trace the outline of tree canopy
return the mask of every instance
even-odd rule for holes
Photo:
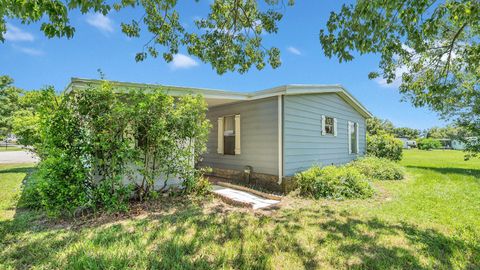
[[[12,132],[13,119],[14,113],[19,109],[19,103],[20,95],[23,91],[20,89],[13,86],[13,79],[7,76],[0,76],[0,140],[2,140]]]
[[[380,56],[379,69],[368,74],[371,79],[381,76],[389,83],[400,79],[399,91],[416,106],[426,106],[467,129],[475,136],[480,137],[480,1],[476,0],[360,0],[353,4],[343,4],[339,12],[332,12],[325,28],[320,30],[320,42],[326,57],[336,57],[340,62],[353,60],[356,54],[376,54]],[[95,11],[104,15],[130,7],[139,8],[144,11],[143,16],[121,24],[123,33],[132,38],[141,37],[146,29],[151,38],[135,57],[138,62],[148,57],[162,56],[167,62],[172,61],[180,47],[185,47],[189,53],[208,63],[220,74],[230,71],[246,72],[252,68],[263,69],[267,64],[276,69],[280,64],[280,50],[275,47],[265,48],[262,33],[273,34],[278,31],[278,23],[282,18],[285,6],[294,4],[294,0],[224,0],[211,2],[208,16],[195,20],[196,30],[188,31],[181,25],[181,15],[176,0],[124,0],[114,3],[104,0],[87,1],[73,0],[44,0],[40,1],[2,1],[0,9],[0,41],[3,41],[6,30],[6,18],[18,18],[24,23],[42,22],[41,29],[47,37],[73,37],[75,29],[70,22],[69,11],[79,10],[82,14]],[[479,152],[480,144],[469,149]]]
[[[427,130],[426,131],[426,138],[441,139],[455,139],[464,140],[472,136],[472,133],[470,132],[466,129],[461,126],[455,125],[448,125],[444,127],[433,127]]]
[[[402,138],[415,139],[419,137],[421,133],[420,130],[407,127],[395,127],[391,121],[387,120],[383,120],[377,117],[372,118],[367,120],[366,125],[367,123],[367,131],[368,135],[380,135],[387,134],[392,135],[398,138]]]
[[[353,60],[356,53],[364,54],[371,53],[380,55],[379,71],[371,71],[369,78],[383,77],[389,84],[397,79],[401,80],[399,91],[416,106],[427,106],[446,118],[457,122],[479,136],[480,132],[480,44],[479,40],[480,30],[480,2],[476,0],[445,0],[441,1],[431,0],[361,0],[353,4],[344,4],[339,12],[332,12],[325,29],[320,30],[320,40],[325,54],[329,57],[337,57],[340,62]]]
[[[6,31],[6,18],[18,18],[24,23],[31,23],[41,21],[41,29],[48,38],[59,37],[73,38],[76,28],[71,24],[69,12],[77,10],[84,14],[91,12],[100,13],[104,15],[130,7],[143,9],[143,15],[139,18],[133,18],[129,21],[121,24],[122,32],[129,37],[138,38],[145,29],[151,37],[135,57],[136,61],[141,61],[150,56],[155,58],[161,55],[165,61],[170,62],[179,51],[180,46],[185,46],[189,54],[196,56],[204,62],[209,63],[220,74],[230,71],[246,72],[253,66],[260,70],[264,68],[267,62],[273,68],[280,66],[280,51],[277,47],[266,48],[262,43],[262,33],[275,34],[278,29],[277,24],[283,16],[280,11],[287,5],[293,5],[293,0],[286,3],[282,0],[265,0],[260,3],[255,0],[230,0],[214,1],[210,6],[210,12],[206,17],[195,20],[196,30],[188,31],[181,25],[181,15],[178,9],[176,0],[125,0],[113,2],[105,0],[98,0],[92,1],[76,0],[10,1],[1,1],[0,14],[0,41],[4,41],[4,35]]]

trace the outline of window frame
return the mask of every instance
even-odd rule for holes
[[[348,142],[349,154],[354,155],[358,155],[359,153],[359,126],[358,122],[350,121],[348,121],[347,131],[348,133],[347,139],[348,137]],[[352,135],[355,135],[355,145],[352,145]],[[353,126],[353,130],[352,128]]]
[[[240,114],[229,114],[227,115],[218,116],[217,123],[217,154],[223,155],[227,155],[232,156],[241,154],[241,131],[240,133],[241,125],[241,119]],[[229,117],[233,117],[233,134],[229,135],[225,135],[226,121]],[[233,137],[233,142],[234,148],[233,153],[230,151],[226,151],[226,146],[225,141],[228,136],[230,144]]]
[[[334,135],[335,122],[335,118],[334,117],[326,116],[325,119],[325,134],[328,135]],[[326,123],[328,122],[326,121],[331,120],[331,124]],[[330,132],[329,132],[327,128],[330,128]]]
[[[231,114],[233,115],[226,115],[222,116],[223,118],[223,132],[222,130],[223,136],[223,154],[226,155],[235,155],[235,143],[236,139],[235,120],[235,114]],[[225,135],[227,119],[228,119],[231,118],[233,123],[232,122],[233,126],[232,128],[233,133],[230,135]],[[226,149],[227,150],[226,138],[229,137],[231,141],[233,138],[233,150],[230,152],[229,150],[227,153]]]
[[[337,126],[338,126],[337,122],[337,118],[332,116],[322,115],[321,118],[321,135],[324,136],[332,136],[336,137],[337,135]],[[331,132],[327,132],[327,121],[328,118],[332,119],[332,123],[330,124],[328,124],[328,126],[331,126]]]

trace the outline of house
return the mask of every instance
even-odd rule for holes
[[[400,138],[396,138],[398,139],[402,142],[403,146],[401,146],[405,149],[416,148],[417,146],[416,141],[414,140],[410,140],[409,138],[401,137]]]
[[[457,139],[453,139],[451,142],[452,149],[457,150],[464,150],[466,148],[466,144],[463,142]]]
[[[476,145],[478,142],[478,137],[467,137],[463,139],[452,139],[451,144],[452,149],[459,150],[464,150],[467,148],[467,144]]]
[[[149,89],[161,87],[169,94],[176,96],[187,94],[203,94],[208,105],[207,117],[211,121],[212,126],[207,145],[207,151],[199,165],[211,167],[213,175],[228,178],[247,181],[266,188],[280,191],[285,189],[285,179],[316,164],[320,165],[341,164],[349,162],[366,153],[366,119],[372,117],[371,113],[343,87],[339,85],[286,85],[255,92],[237,92],[185,87],[116,82],[111,82],[118,91],[127,91],[131,89]],[[101,82],[97,80],[77,79],[73,78],[67,90]]]
[[[442,144],[441,149],[452,149],[452,140],[448,138],[441,138],[443,139],[438,139],[438,141]]]

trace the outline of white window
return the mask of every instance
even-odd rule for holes
[[[337,120],[336,118],[323,115],[322,116],[322,135],[328,135],[326,134],[337,136]]]
[[[358,123],[348,121],[348,135],[349,153],[352,154],[358,154],[359,150],[359,138],[358,133],[359,135],[358,128]]]
[[[231,115],[218,118],[218,142],[217,151],[219,154],[230,155],[236,155],[240,154],[240,115]]]

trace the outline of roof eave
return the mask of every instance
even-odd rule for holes
[[[202,94],[205,98],[216,99],[227,99],[235,101],[243,101],[254,100],[276,96],[283,95],[315,94],[330,93],[336,93],[350,105],[356,109],[360,114],[366,118],[371,118],[374,116],[357,100],[341,85],[301,85],[297,84],[285,85],[259,91],[249,93],[207,89],[200,88],[159,85],[137,83],[110,81],[109,82],[119,87],[123,91],[127,91],[130,89],[140,89],[151,90],[161,88],[171,95],[178,96],[188,93],[196,94]],[[99,84],[103,82],[102,80],[97,80],[76,78],[72,78],[65,91],[67,93],[78,87],[82,88],[87,87],[92,84]]]

